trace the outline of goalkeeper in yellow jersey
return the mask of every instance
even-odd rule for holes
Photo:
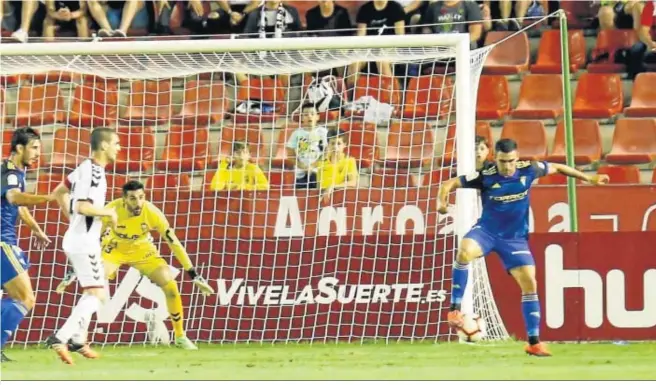
[[[127,265],[136,269],[163,290],[175,335],[175,345],[187,350],[196,350],[194,343],[186,337],[183,325],[183,310],[181,298],[176,282],[172,278],[168,264],[159,254],[150,233],[154,229],[166,240],[175,257],[192,280],[194,285],[205,295],[215,294],[213,289],[206,280],[197,274],[184,247],[177,238],[167,219],[160,210],[147,200],[143,184],[137,181],[130,181],[123,186],[123,196],[107,204],[106,208],[114,209],[118,216],[118,223],[114,231],[104,222],[102,245],[105,274],[108,279],[114,278],[120,266]],[[76,278],[69,274],[57,288],[59,293]]]

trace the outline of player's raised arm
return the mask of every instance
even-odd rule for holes
[[[608,183],[609,179],[608,175],[603,174],[591,175],[591,176],[584,173],[573,168],[563,164],[553,163],[548,163],[548,169],[546,175],[554,174],[559,173],[571,177],[575,178],[593,185],[603,185]]]
[[[191,261],[185,248],[181,243],[175,234],[168,221],[162,212],[152,204],[150,204],[150,210],[154,215],[154,226],[158,232],[165,240],[174,254],[174,256],[193,281],[194,285],[205,295],[214,294],[214,289],[208,284],[206,280],[197,273]]]

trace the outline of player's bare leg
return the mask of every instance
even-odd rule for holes
[[[88,287],[83,290],[83,295],[66,322],[59,331],[49,337],[46,341],[46,345],[54,350],[62,361],[73,366],[74,362],[69,345],[72,336],[76,336],[85,343],[76,342],[79,345],[86,345],[86,337],[91,317],[97,310],[102,302],[105,300],[105,287]],[[90,358],[98,358],[98,354],[89,348],[82,350],[86,353],[85,357]]]
[[[167,306],[174,331],[175,337],[175,345],[186,350],[198,350],[196,346],[191,340],[187,338],[184,329],[183,307],[179,290],[177,284],[171,275],[169,266],[161,266],[148,275],[148,278],[162,289],[165,295]]]
[[[452,290],[450,310],[447,316],[448,324],[456,329],[463,326],[463,315],[460,309],[461,303],[467,283],[469,272],[469,266],[471,261],[483,255],[483,252],[479,244],[474,239],[464,238],[461,243],[456,259],[453,266]]]
[[[542,357],[552,356],[546,345],[539,340],[540,306],[537,291],[537,282],[535,276],[535,266],[529,265],[516,267],[510,270],[510,273],[517,282],[521,289],[522,293],[522,312],[524,317],[528,338],[528,344],[525,349],[527,354]]]
[[[25,316],[29,313],[34,306],[35,302],[34,291],[27,271],[23,271],[2,286],[7,296],[3,300],[0,306],[2,309],[2,315],[0,328],[2,333],[1,337],[0,349],[4,346]],[[12,361],[2,351],[2,362]]]

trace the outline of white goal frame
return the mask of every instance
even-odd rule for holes
[[[470,44],[470,34],[434,34],[394,36],[313,37],[284,38],[280,39],[219,39],[197,40],[176,40],[81,42],[12,44],[2,44],[1,60],[11,62],[12,57],[30,57],[57,56],[70,58],[69,65],[80,56],[139,54],[143,55],[213,53],[306,50],[388,49],[434,47],[447,47],[455,51],[456,125],[456,151],[458,155],[457,168],[458,175],[465,175],[475,171],[475,117],[476,85],[471,71],[472,63]],[[477,196],[474,190],[460,188],[456,193],[456,236],[459,241],[474,224],[478,216]],[[15,66],[0,66],[0,75],[40,73],[55,70],[72,71],[71,67],[60,62],[46,60],[42,68],[35,66],[19,68]],[[474,312],[472,280],[470,279],[463,303],[463,312]],[[221,63],[219,59],[216,70],[221,72]],[[297,72],[303,72],[302,64]],[[264,67],[262,74],[267,74]]]

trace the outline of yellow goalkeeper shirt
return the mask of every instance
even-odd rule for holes
[[[153,239],[151,235],[151,231],[155,230],[164,238],[169,245],[176,258],[181,264],[185,270],[192,268],[192,265],[186,251],[171,229],[168,221],[162,212],[150,202],[145,202],[144,206],[139,215],[135,216],[126,208],[122,197],[106,204],[106,208],[113,208],[117,212],[118,220],[118,224],[116,230],[109,229],[109,234],[103,238],[103,245],[112,244],[116,250],[122,253],[129,254],[140,249],[140,246],[145,246],[153,243]],[[103,218],[103,224],[108,226],[108,220]]]

